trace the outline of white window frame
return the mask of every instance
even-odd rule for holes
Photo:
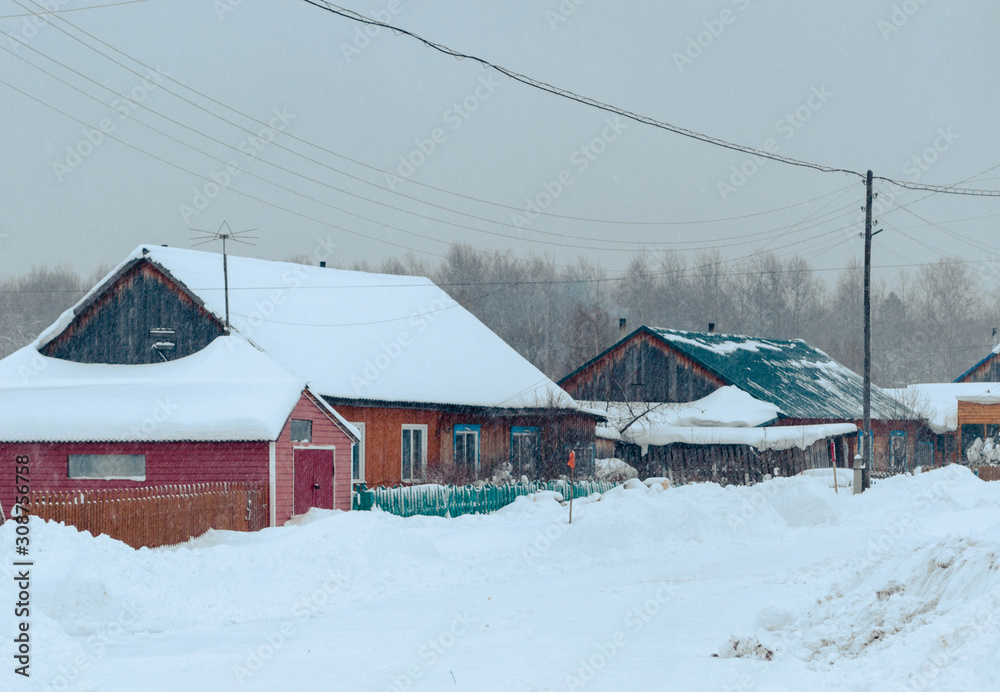
[[[400,439],[401,443],[401,463],[400,467],[401,475],[400,479],[402,483],[408,483],[423,482],[426,476],[427,466],[427,453],[428,443],[427,436],[428,426],[425,424],[403,424],[401,427],[401,435]],[[407,430],[418,430],[422,432],[421,439],[421,466],[419,474],[414,473],[411,467],[411,477],[407,479],[403,477],[402,440],[403,432]],[[412,453],[412,434],[411,436],[411,455]]]
[[[351,466],[352,472],[352,484],[365,482],[365,451],[366,426],[364,422],[352,422],[351,424],[356,427],[360,434],[357,445],[358,455],[358,465],[359,477],[354,477],[353,470],[353,457]]]
[[[142,481],[146,480],[147,455],[145,453],[139,454],[115,454],[100,453],[96,454],[67,454],[67,479],[74,480],[121,480]],[[102,456],[116,457],[129,456],[142,457],[143,473],[140,475],[131,476],[119,475],[72,475],[70,472],[70,457],[99,457]]]
[[[471,468],[476,478],[478,478],[480,473],[481,437],[481,426],[477,425],[464,425],[460,424],[455,426],[453,433],[453,452],[455,465],[459,467],[457,454],[458,446],[458,441],[460,436],[473,435],[475,446],[475,458],[472,463],[462,465]]]

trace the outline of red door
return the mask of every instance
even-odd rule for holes
[[[328,509],[333,509],[334,450],[326,449],[295,449],[294,454],[294,514],[303,514],[313,507]]]

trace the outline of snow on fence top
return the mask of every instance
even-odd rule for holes
[[[643,327],[650,333],[717,375],[726,382],[739,388],[757,399],[769,402],[779,407],[786,417],[804,419],[858,419],[862,418],[863,382],[862,377],[802,340],[780,340],[714,333],[701,333],[659,328]],[[873,418],[886,420],[911,418],[914,414],[874,385],[871,389],[871,409]]]
[[[618,439],[616,434],[624,430],[646,429],[651,430],[664,426],[681,427],[754,427],[774,421],[781,413],[779,407],[771,403],[758,400],[734,386],[725,386],[694,402],[672,403],[632,402],[579,402],[582,407],[606,417],[607,423],[599,426],[599,435],[611,439]]]
[[[192,355],[163,363],[140,365],[84,364],[43,356],[31,344],[0,361],[0,441],[34,442],[49,441],[141,441],[276,440],[307,384],[304,379],[297,377],[239,335],[217,337],[208,347]],[[322,402],[324,408],[357,436],[357,430]]]
[[[427,278],[377,274],[231,256],[228,261],[230,318],[233,328],[311,385],[313,391],[333,398],[514,408],[535,407],[579,408],[569,395]],[[221,321],[226,313],[221,254],[155,246],[140,246],[77,305],[82,305],[127,264],[145,257],[184,285]],[[34,344],[38,349],[60,334],[74,318],[74,308],[63,314]]]
[[[763,428],[707,427],[680,427],[662,426],[649,430],[627,430],[621,435],[624,440],[640,446],[643,456],[647,453],[649,446],[662,446],[677,443],[696,445],[746,445],[761,451],[768,450],[784,450],[794,448],[805,449],[820,440],[858,432],[857,426],[849,423],[836,424],[768,427]]]
[[[980,403],[1000,403],[1000,383],[992,382],[964,383],[963,382],[915,384],[902,388],[883,390],[916,412],[922,419],[926,420],[930,428],[937,434],[957,431],[958,400]],[[991,397],[996,397],[997,401],[992,401]]]

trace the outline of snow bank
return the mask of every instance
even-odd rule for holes
[[[742,674],[751,674],[758,689],[995,689],[1000,593],[1000,483],[983,483],[962,467],[950,468],[884,480],[862,495],[835,494],[822,477],[777,478],[751,487],[724,487],[707,483],[671,488],[662,478],[633,483],[574,503],[573,525],[567,525],[568,508],[553,493],[521,498],[492,515],[399,518],[382,512],[313,512],[300,524],[253,533],[213,532],[179,547],[136,551],[105,537],[95,538],[64,526],[32,520],[34,618],[49,650],[38,663],[51,666],[69,659],[93,637],[117,631],[113,646],[85,672],[86,688],[126,690],[141,669],[152,689],[232,689],[232,668],[246,646],[257,646],[289,621],[300,634],[249,688],[271,690],[276,679],[306,690],[336,671],[346,689],[383,690],[416,659],[426,639],[446,631],[454,608],[467,610],[477,623],[447,651],[447,665],[422,668],[422,690],[455,686],[450,674],[469,689],[562,689],[567,675],[594,651],[610,651],[587,689],[729,689]],[[662,614],[629,620],[631,610],[642,603]],[[0,525],[0,545],[13,544],[14,525]],[[611,650],[606,641],[627,642]]]

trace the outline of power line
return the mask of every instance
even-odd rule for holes
[[[70,8],[55,10],[46,10],[39,12],[30,12],[18,14],[6,15],[0,15],[0,19],[7,19],[58,14],[107,8],[147,2],[151,0],[124,0],[126,1],[74,8]]]
[[[925,191],[936,193],[958,195],[986,197],[1000,197],[1000,190],[965,188],[943,185],[934,185],[914,183],[896,180],[881,176],[874,176],[874,178],[907,189]]]
[[[640,221],[590,218],[556,214],[539,210],[532,212],[541,216],[592,223],[645,226],[682,225],[727,222],[778,212],[808,203],[800,202],[784,207],[731,217],[686,221]],[[494,223],[498,222],[427,201],[380,185],[327,164],[275,142],[275,146],[303,159],[363,184],[394,195],[449,212]],[[287,137],[333,156],[387,176],[400,177],[391,172],[349,157],[296,136],[289,132],[284,132]],[[161,75],[167,80],[215,104],[252,122],[267,127],[267,123],[230,106],[167,75]],[[418,186],[472,201],[522,213],[526,210],[522,207],[503,204],[462,194],[407,178],[411,182]],[[60,16],[59,21],[129,60],[150,70],[155,70],[151,66],[126,53]],[[165,87],[161,87],[164,91],[218,119],[252,135],[254,132]],[[141,77],[141,73],[114,59],[54,24],[55,28],[83,46],[108,60]],[[36,0],[28,1],[41,8]],[[18,0],[12,1],[26,9]]]
[[[469,59],[530,87],[642,123],[713,145],[795,166],[805,167],[824,172],[840,172],[864,178],[863,174],[856,171],[813,163],[749,147],[667,123],[602,102],[521,74],[474,55],[463,53],[439,43],[431,41],[411,31],[360,14],[323,0],[303,0],[309,4],[355,22],[388,29],[398,35],[404,35],[414,39],[432,49],[460,60]],[[872,177],[909,189],[922,190],[946,194],[1000,197],[1000,190],[961,188],[955,186],[908,183],[881,176]]]
[[[429,216],[383,203],[330,185],[324,182],[262,159],[268,165],[296,176],[362,200],[431,221],[502,238],[575,249],[621,252],[633,252],[645,247],[664,248],[674,246],[701,245],[685,249],[694,250],[714,246],[728,247],[745,243],[739,242],[729,242],[722,244],[705,245],[703,240],[655,241],[629,241],[610,239],[596,239],[535,229],[528,229],[535,233],[566,238],[580,238],[593,242],[626,245],[630,247],[622,248],[555,242],[520,236],[515,238],[509,235]],[[159,117],[234,151],[239,149],[168,116],[164,115],[142,103],[136,102],[93,79],[87,75],[25,44],[28,49],[105,90]],[[243,170],[247,176],[258,179],[286,191],[337,211],[404,233],[414,234],[406,229],[374,219],[326,202],[248,171]],[[21,56],[9,49],[2,48],[16,57],[90,99],[105,105],[101,100]],[[136,118],[137,123],[223,165],[228,163]],[[792,226],[777,228],[725,239],[754,238],[765,235],[778,235],[780,231]],[[480,217],[475,217],[488,222],[521,230],[518,226]],[[13,40],[17,38],[0,31]],[[821,199],[835,192],[815,198]],[[94,51],[103,57],[108,57],[98,51]],[[462,212],[454,212],[468,216]]]
[[[696,243],[702,243],[706,241],[667,241],[656,243],[634,242],[640,247],[620,248],[609,248],[568,243],[559,243],[530,238],[514,238],[509,235],[431,218],[423,216],[428,220],[458,226],[466,229],[500,237],[510,240],[519,240],[575,249],[586,249],[602,251],[627,252],[631,253],[643,247],[661,248],[668,245],[690,245]],[[436,239],[336,206],[248,171],[243,170],[247,176],[257,179],[308,200],[335,210],[404,234],[414,235],[422,239],[448,244],[444,241]],[[802,224],[795,224],[749,234],[740,237],[751,237],[755,240],[732,240],[736,242],[717,242],[699,247],[685,248],[689,250],[703,249],[709,247],[729,247],[754,242],[759,236],[768,235],[772,236],[772,241],[783,235],[786,230]],[[225,166],[227,162],[136,118],[138,124],[206,157]],[[0,45],[0,49],[7,51],[36,69],[102,105],[106,105],[101,100],[46,70],[29,62],[9,49]],[[102,85],[83,74],[43,54],[48,59],[92,82],[113,94],[122,96],[115,91]],[[194,130],[172,118],[148,109],[156,115],[187,129]],[[841,194],[806,218],[811,218],[824,208],[844,195],[851,187],[842,189]],[[227,146],[225,143],[205,135],[211,140]],[[293,170],[280,168],[294,174]],[[829,216],[837,212],[832,212],[822,216]],[[111,138],[121,142],[116,136]],[[807,226],[797,230],[806,230]],[[0,34],[8,35],[1,31]]]
[[[314,0],[304,0],[308,4],[356,22],[387,29],[398,35],[405,35],[437,51],[460,60],[471,60],[530,87],[644,124],[723,148],[791,165],[813,169],[822,172],[839,172],[864,178],[863,174],[846,169],[817,164],[738,144],[632,112],[570,91],[527,76],[473,55],[464,53],[424,38],[417,34],[397,26],[366,17],[360,14],[325,1],[321,3]]]

